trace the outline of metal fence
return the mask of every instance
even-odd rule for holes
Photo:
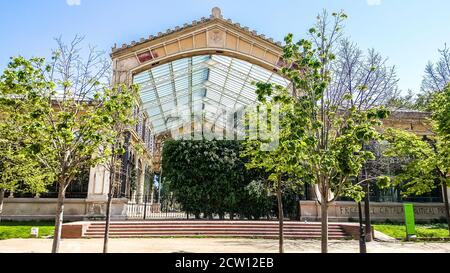
[[[147,220],[151,219],[158,220],[158,219],[163,220],[167,219],[172,220],[183,220],[189,218],[187,213],[182,211],[179,205],[175,203],[168,202],[167,200],[162,200],[161,203],[152,203],[147,201],[152,200],[146,196],[139,198],[139,196],[134,196],[127,205],[127,218],[134,220]]]

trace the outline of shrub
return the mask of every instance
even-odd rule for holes
[[[202,214],[210,218],[214,215],[219,215],[222,219],[226,214],[249,219],[259,219],[274,216],[276,211],[276,201],[266,181],[266,175],[261,171],[245,169],[246,158],[240,158],[241,142],[226,140],[199,141],[169,140],[164,143],[162,162],[164,184],[180,204],[183,210],[200,218]],[[297,195],[293,192],[288,192],[285,198],[285,209],[292,218],[297,212]]]

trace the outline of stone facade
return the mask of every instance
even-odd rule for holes
[[[210,54],[220,54],[244,60],[270,70],[278,71],[282,62],[282,58],[283,50],[280,42],[275,42],[258,33],[222,17],[220,10],[216,9],[209,18],[205,18],[173,29],[169,29],[164,33],[160,32],[157,36],[151,36],[147,38],[142,38],[139,42],[133,41],[130,45],[124,44],[121,48],[114,47],[112,55],[114,70],[114,81],[117,83],[131,83],[134,75],[155,66],[179,59],[194,56]]]
[[[395,222],[400,222],[404,221],[404,212],[402,203],[379,203],[371,202],[370,209],[371,220],[375,222],[383,222],[387,220]],[[358,205],[354,202],[342,202],[338,201],[331,204],[329,208],[329,217],[330,221],[338,222],[357,221],[358,219]],[[434,203],[414,203],[415,219],[418,222],[428,222],[434,220],[439,220],[446,217],[444,204]],[[321,208],[317,201],[301,201],[301,219],[309,221],[320,221],[320,215]]]
[[[255,65],[277,72],[283,64],[282,55],[283,51],[281,44],[238,24],[223,18],[220,10],[215,8],[210,17],[167,31],[118,48],[114,47],[111,55],[113,63],[113,79],[115,84],[122,83],[129,84],[133,82],[133,76],[138,73],[171,61],[188,57],[209,54],[224,55],[243,60]],[[121,192],[125,198],[115,199],[112,214],[114,219],[126,218],[128,202],[139,203],[143,202],[144,185],[146,170],[149,169],[156,173],[160,172],[161,156],[161,151],[166,135],[160,135],[150,139],[150,118],[147,113],[142,113],[137,109],[136,116],[140,122],[136,127],[130,130],[128,148],[125,159],[127,168],[132,165],[137,171],[137,187],[133,192],[130,188],[129,169],[126,170],[127,174],[121,182],[123,186]],[[109,191],[109,171],[103,166],[98,166],[90,170],[88,195],[86,199],[67,199],[65,207],[65,219],[76,219],[99,218],[105,216],[107,196]],[[56,199],[22,199],[6,198],[4,207],[3,218],[8,219],[53,219],[55,214]],[[396,111],[384,123],[384,128],[390,127],[405,130],[421,135],[432,135],[431,127],[428,120],[430,114],[412,111]],[[399,220],[403,219],[403,209],[401,204],[393,203],[372,203],[372,216],[375,221],[384,219]],[[356,204],[351,202],[335,202],[330,209],[330,219],[337,221],[347,221],[351,218],[355,219],[357,215]],[[416,204],[416,211],[418,220],[440,219],[443,215],[443,204]],[[318,220],[320,213],[320,207],[316,201],[305,201],[301,203],[302,217],[308,220]],[[137,144],[144,144],[144,153],[139,153],[132,147]]]
[[[394,128],[402,130],[413,133],[417,135],[425,136],[426,135],[433,135],[432,128],[430,121],[430,113],[424,112],[415,111],[407,110],[398,110],[392,112],[390,117],[383,121],[383,128]]]
[[[3,211],[1,218],[5,220],[54,220],[56,213],[56,207],[57,199],[51,198],[5,198],[4,203]],[[64,220],[78,220],[99,218],[104,217],[106,205],[105,201],[91,201],[88,199],[65,199],[64,216]],[[115,219],[126,219],[126,205],[129,201],[126,199],[117,199],[113,201],[112,213]]]

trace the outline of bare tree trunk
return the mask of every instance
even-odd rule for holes
[[[370,242],[373,240],[372,231],[371,219],[370,212],[370,187],[369,182],[366,182],[366,195],[364,201],[365,226],[365,230],[366,242]],[[366,178],[367,180],[367,176],[366,174]]]
[[[450,207],[449,203],[448,188],[445,182],[443,182],[442,185],[443,192],[444,198],[445,208],[446,212],[447,224],[448,222],[449,238],[450,236]]]
[[[103,253],[108,253],[109,233],[110,229],[111,211],[113,196],[114,185],[115,177],[115,159],[114,161],[115,156],[114,147],[113,147],[111,163],[110,174],[110,179],[108,197],[106,215],[105,229]]]
[[[302,214],[301,205],[301,200],[299,200],[298,203],[298,221],[301,221]]]
[[[61,237],[62,226],[63,222],[64,202],[66,187],[65,182],[59,182],[59,184],[58,198],[56,216],[55,223],[55,227],[54,236],[53,240],[52,253],[58,253],[60,245]]]
[[[362,211],[362,207],[361,202],[358,202],[358,207],[359,225],[359,239],[360,253],[367,253],[366,243],[365,230],[363,223]]]
[[[278,209],[279,227],[279,251],[280,253],[284,253],[284,216],[283,207],[282,194],[281,187],[282,186],[278,185],[277,192]]]
[[[327,197],[322,196],[321,205],[321,252],[324,253],[328,253],[328,206]]]
[[[1,220],[1,216],[3,211],[4,199],[5,193],[5,189],[0,189],[0,222]]]

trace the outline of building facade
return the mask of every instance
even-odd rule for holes
[[[161,151],[165,139],[183,136],[204,138],[205,125],[213,138],[220,137],[235,139],[239,137],[236,131],[239,111],[257,101],[253,82],[271,82],[290,88],[290,82],[280,75],[283,51],[282,44],[223,17],[219,8],[213,8],[211,16],[133,42],[112,49],[113,83],[137,84],[141,87],[140,105],[133,110],[138,123],[135,128],[131,128],[126,137],[126,152],[123,156],[120,174],[120,188],[116,191],[112,212],[114,219],[129,219],[141,215],[145,212],[161,213],[159,178],[161,174]],[[105,216],[107,195],[109,190],[109,172],[104,166],[98,166],[84,172],[68,191],[65,209],[65,219],[100,219]],[[19,196],[12,193],[6,199],[3,214],[3,219],[54,219],[56,204],[56,189],[43,196]],[[395,111],[383,126],[397,128],[425,136],[432,134],[426,113],[410,111]],[[374,220],[393,219],[401,220],[403,216],[401,200],[377,199],[371,206]],[[416,219],[423,220],[439,219],[445,216],[444,206],[439,198],[443,191],[435,193],[427,202],[416,203]],[[357,208],[354,202],[341,200],[335,203],[330,210],[330,220],[347,221],[357,217]],[[302,219],[319,220],[320,205],[310,196],[300,202]]]

